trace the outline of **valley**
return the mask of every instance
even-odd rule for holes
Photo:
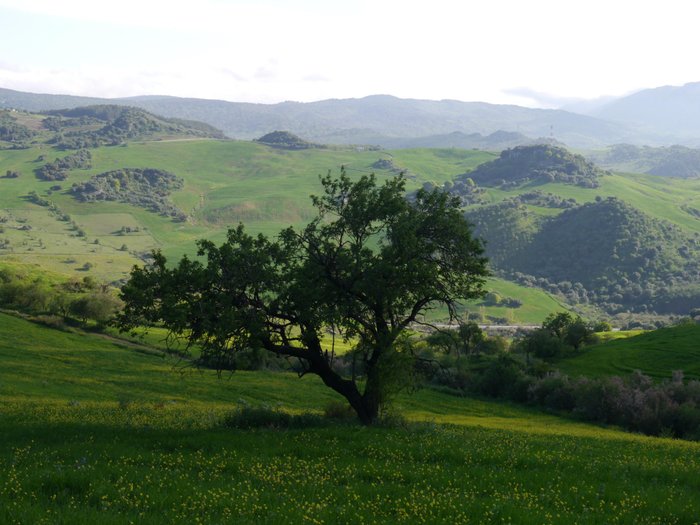
[[[694,323],[647,331],[698,314],[700,214],[700,180],[601,169],[574,152],[551,144],[529,144],[501,152],[452,148],[386,148],[315,144],[286,133],[255,141],[230,140],[196,123],[162,121],[148,113],[96,108],[76,113],[10,115],[14,124],[0,156],[0,330],[0,423],[5,439],[0,449],[0,520],[12,523],[122,523],[124,519],[146,523],[238,522],[243,523],[317,522],[542,523],[689,523],[697,519],[698,419],[696,405],[698,330]],[[563,331],[552,354],[526,348],[526,333],[481,334],[471,343],[457,337],[446,342],[411,328],[402,340],[423,365],[395,391],[376,425],[360,426],[343,399],[296,361],[245,347],[231,362],[207,361],[207,346],[170,339],[166,323],[121,332],[109,321],[125,305],[114,297],[135,267],[153,262],[153,249],[168,257],[170,269],[184,255],[198,262],[196,240],[225,241],[229,229],[243,222],[247,232],[275,237],[285,227],[301,228],[317,216],[310,196],[320,193],[319,178],[343,172],[354,183],[373,173],[381,184],[403,174],[409,200],[438,188],[457,201],[477,236],[484,239],[491,274],[485,281],[485,296],[457,305],[458,330],[477,324],[543,326],[528,333],[542,335],[557,314],[586,327],[581,345],[571,346]],[[354,374],[360,339],[324,327],[321,349],[339,371]],[[439,325],[450,318],[446,307],[426,308],[418,324]],[[657,401],[657,413],[625,405],[631,398]],[[607,323],[637,330],[610,332]]]

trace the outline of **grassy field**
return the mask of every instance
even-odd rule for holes
[[[5,217],[0,237],[10,240],[11,250],[0,250],[0,261],[37,264],[48,271],[79,277],[91,275],[99,280],[110,281],[125,278],[133,264],[142,264],[141,257],[156,247],[172,258],[195,253],[195,239],[206,238],[222,241],[227,228],[243,221],[251,231],[273,235],[288,225],[304,225],[313,215],[309,195],[320,191],[318,176],[345,166],[352,177],[376,171],[380,178],[391,176],[390,172],[372,169],[372,164],[380,158],[392,157],[396,165],[409,169],[407,188],[416,189],[429,180],[443,182],[494,157],[490,153],[454,149],[442,150],[417,149],[393,152],[359,151],[348,149],[285,151],[249,142],[206,140],[131,143],[125,147],[105,147],[92,150],[92,169],[71,171],[68,180],[60,183],[61,190],[48,191],[55,184],[37,180],[32,171],[42,163],[35,161],[40,154],[49,160],[65,154],[44,147],[0,152],[0,171],[11,169],[23,173],[18,179],[0,179],[0,217]],[[155,167],[170,171],[186,180],[185,188],[173,195],[173,201],[191,216],[190,222],[179,224],[138,207],[116,202],[80,203],[67,193],[71,184],[89,179],[92,175],[121,167]],[[524,306],[518,309],[467,306],[486,316],[500,317],[519,324],[539,323],[558,305],[548,294],[495,279],[489,282],[489,289],[502,295],[522,298]],[[53,202],[86,233],[79,237],[71,224],[57,219],[48,209],[28,201],[26,197],[33,190]],[[430,315],[435,319],[444,318],[447,312],[439,310]],[[131,228],[130,234],[121,232],[122,227]]]
[[[585,348],[580,355],[560,361],[556,366],[571,375],[592,375],[596,376],[613,375],[624,375],[638,369],[645,374],[657,378],[670,378],[673,370],[683,370],[686,377],[700,379],[700,325],[685,325],[677,327],[672,327],[639,334],[635,336],[611,340],[601,344]]]
[[[680,179],[638,174],[623,174],[617,173],[603,177],[599,188],[591,189],[557,183],[546,183],[534,182],[509,191],[493,188],[487,189],[487,195],[491,202],[496,202],[528,191],[537,190],[556,194],[566,198],[573,198],[581,204],[593,201],[597,196],[606,197],[616,197],[654,217],[672,222],[691,232],[700,232],[700,219],[685,211],[682,206],[700,207],[700,179]],[[560,211],[534,206],[527,206],[539,215],[550,215]]]
[[[313,215],[309,195],[320,191],[319,176],[344,166],[352,177],[376,171],[379,179],[392,176],[392,172],[372,169],[378,159],[391,159],[394,165],[407,171],[408,190],[419,188],[426,181],[442,183],[495,157],[493,153],[455,149],[420,149],[389,151],[371,151],[348,148],[289,151],[271,148],[251,142],[210,140],[130,142],[125,147],[104,147],[92,149],[93,167],[88,170],[72,170],[67,180],[59,183],[60,189],[50,190],[56,183],[41,181],[34,176],[34,170],[45,162],[36,160],[42,154],[47,162],[66,154],[43,145],[24,150],[5,150],[0,152],[0,173],[14,169],[22,174],[16,179],[0,179],[0,229],[0,241],[9,240],[10,248],[0,250],[0,260],[19,263],[32,263],[53,272],[79,277],[90,275],[101,281],[114,281],[125,278],[133,264],[143,264],[143,258],[153,249],[161,249],[171,259],[196,252],[195,241],[203,237],[222,242],[228,227],[244,222],[250,231],[275,235],[282,227],[304,225]],[[487,189],[487,198],[497,201],[534,188],[587,202],[598,196],[617,196],[655,216],[672,221],[691,232],[700,232],[700,221],[681,206],[700,207],[700,182],[692,180],[680,180],[642,175],[617,174],[604,177],[600,189],[588,189],[562,184],[530,185],[510,191]],[[186,223],[177,223],[141,208],[117,202],[79,203],[67,192],[72,184],[85,181],[95,174],[121,167],[166,169],[185,179],[185,187],[172,196],[172,201],[190,216]],[[546,293],[495,279],[489,281],[489,290],[521,301],[523,306],[516,309],[470,304],[466,309],[482,315],[501,318],[516,324],[539,324],[549,313],[563,308]],[[30,202],[26,196],[32,191],[53,202],[61,212],[70,215],[71,221],[62,221],[47,208]],[[533,211],[542,215],[550,215],[559,211],[532,206]],[[432,319],[444,319],[445,311],[430,313]],[[123,233],[121,228],[131,228],[131,233]],[[86,234],[80,236],[76,227]]]
[[[318,411],[336,396],[312,377],[299,378],[287,373],[237,373],[219,378],[212,372],[184,371],[179,364],[156,351],[146,351],[95,336],[58,332],[0,313],[0,433],[0,522],[9,524],[176,523],[692,523],[700,522],[700,477],[700,444],[644,437],[579,423],[516,406],[449,396],[425,389],[396,401],[409,424],[366,429],[351,423],[329,423],[297,429],[234,430],[222,424],[227,412],[241,403],[276,405],[289,412]]]

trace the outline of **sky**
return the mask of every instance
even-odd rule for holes
[[[0,0],[0,87],[23,91],[105,97],[167,95],[247,102],[273,103],[289,100],[305,102],[333,98],[356,98],[374,94],[434,100],[448,99],[524,105],[534,107],[559,107],[576,100],[623,95],[646,88],[700,81],[696,52],[700,47],[695,2],[684,0],[585,0],[457,0],[293,0],[119,0]]]

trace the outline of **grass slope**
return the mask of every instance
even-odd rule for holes
[[[406,170],[408,190],[413,190],[430,181],[441,184],[495,157],[492,153],[454,149],[417,149],[386,152],[347,148],[286,151],[248,142],[211,140],[165,140],[145,142],[131,142],[125,147],[104,147],[92,149],[93,167],[88,170],[72,170],[58,191],[47,192],[55,184],[37,180],[33,171],[43,163],[66,154],[41,145],[24,150],[0,150],[0,174],[12,169],[21,173],[18,179],[0,179],[0,217],[7,217],[0,240],[8,239],[12,249],[0,250],[0,258],[11,261],[36,263],[52,271],[82,277],[85,263],[93,265],[88,273],[100,280],[112,281],[125,277],[133,264],[141,264],[143,256],[156,247],[172,258],[194,253],[195,240],[206,237],[221,242],[228,227],[243,221],[251,231],[273,235],[285,226],[305,224],[314,214],[308,196],[319,191],[318,176],[345,166],[351,176],[376,172],[380,179],[396,173],[372,168],[376,160],[390,158],[398,170]],[[601,188],[591,189],[556,183],[533,183],[507,191],[492,187],[486,190],[487,201],[494,202],[534,189],[576,199],[580,203],[593,201],[596,196],[615,196],[655,217],[669,220],[691,233],[700,233],[700,220],[687,210],[700,209],[700,182],[638,175],[612,175],[601,177]],[[185,180],[185,187],[172,195],[172,202],[191,217],[187,223],[176,223],[141,208],[118,202],[79,203],[66,192],[73,183],[84,182],[96,174],[124,167],[164,169]],[[26,199],[31,190],[55,203],[86,235],[80,238],[70,223],[60,221],[46,209]],[[521,322],[540,322],[542,318],[519,309],[501,315],[497,312],[485,313]],[[559,210],[527,205],[536,216],[558,214]],[[122,226],[138,231],[119,235]],[[526,302],[525,292],[514,295]],[[36,161],[41,154],[46,161]],[[29,224],[32,230],[20,229]]]
[[[644,437],[582,424],[521,408],[424,391],[398,400],[409,420],[431,422],[402,428],[364,428],[344,423],[294,430],[264,429],[245,431],[222,427],[221,418],[240,398],[253,402],[280,403],[285,410],[318,410],[334,395],[313,378],[267,373],[239,373],[220,379],[208,372],[180,375],[168,360],[92,336],[61,333],[0,313],[0,431],[0,522],[7,523],[300,523],[673,523],[692,523],[700,520],[699,480],[700,444]]]
[[[45,148],[5,151],[0,156],[0,173],[10,169],[23,173],[18,179],[0,179],[0,215],[9,218],[0,237],[9,239],[13,250],[0,250],[0,260],[35,263],[50,271],[83,277],[85,262],[93,266],[87,274],[109,281],[125,277],[132,265],[141,263],[140,257],[155,248],[162,249],[170,259],[195,252],[195,240],[204,237],[223,242],[226,229],[243,221],[251,231],[273,235],[288,225],[304,225],[314,215],[309,196],[320,191],[318,176],[345,166],[351,177],[374,172],[381,178],[392,176],[394,172],[372,169],[372,164],[388,153],[347,149],[287,151],[247,142],[206,140],[131,143],[126,147],[104,147],[91,150],[93,169],[71,171],[61,190],[45,195],[52,184],[36,180],[32,171],[42,163],[35,160],[42,153],[48,160],[64,155]],[[138,207],[116,202],[80,203],[66,192],[73,183],[85,182],[92,176],[118,167],[163,169],[185,179],[185,187],[171,196],[173,203],[191,216],[190,222],[179,224]],[[426,180],[444,181],[493,157],[490,153],[454,149],[442,150],[419,149],[395,151],[394,164],[410,171],[407,181],[409,189],[419,188]],[[486,309],[484,314],[508,318],[520,323],[539,323],[549,312],[551,300],[547,294],[520,287],[496,280],[492,286],[502,295],[526,296],[534,302],[516,310]],[[78,238],[69,223],[59,221],[46,209],[23,198],[33,190],[53,202],[87,234]],[[118,233],[123,226],[137,231],[125,234]],[[20,230],[24,224],[31,224],[32,230]],[[436,312],[436,318],[444,317],[445,312]]]
[[[633,337],[611,340],[601,344],[585,348],[583,354],[559,362],[557,366],[567,373],[573,375],[603,376],[612,375],[623,375],[637,370],[656,378],[670,378],[673,371],[682,370],[687,378],[700,379],[700,325],[683,325],[676,327],[665,328],[640,334]]]

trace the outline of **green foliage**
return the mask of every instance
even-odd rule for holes
[[[88,181],[73,185],[70,191],[75,198],[83,202],[108,201],[119,201],[142,207],[159,214],[170,217],[177,221],[186,221],[186,214],[171,203],[168,199],[170,193],[182,188],[184,184],[182,179],[167,171],[155,169],[124,168],[95,175]]]
[[[527,192],[521,193],[512,198],[515,202],[547,208],[558,209],[568,209],[577,206],[577,201],[573,198],[566,198],[556,194],[539,190],[534,190]]]
[[[700,150],[679,145],[667,147],[635,146],[628,144],[618,144],[612,146],[604,152],[593,156],[596,161],[608,167],[625,171],[631,171],[650,174],[665,177],[692,178],[700,177]]]
[[[75,317],[80,319],[85,323],[88,319],[96,321],[98,325],[104,326],[114,317],[121,307],[121,302],[110,293],[100,292],[92,292],[74,300],[69,304],[68,311]]]
[[[612,331],[612,324],[606,321],[597,321],[593,326],[593,331],[597,333],[600,332],[608,332]]]
[[[593,329],[579,316],[574,317],[570,312],[551,313],[543,323],[541,328],[526,334],[518,341],[517,349],[527,356],[533,355],[538,358],[549,359],[560,356],[570,350],[577,350],[583,345],[592,341]]]
[[[486,253],[492,265],[498,268],[512,268],[517,262],[519,254],[528,248],[540,228],[541,218],[529,211],[527,207],[512,201],[505,201],[497,204],[470,209],[465,216],[474,226],[474,235],[485,240]]]
[[[507,271],[510,276],[523,284],[538,285],[561,294],[573,303],[593,302],[613,313],[627,309],[639,311],[654,310],[660,312],[686,311],[700,296],[697,286],[697,276],[700,271],[700,242],[677,226],[652,218],[618,199],[608,198],[567,210],[554,217],[544,220],[533,217],[526,207],[506,202],[472,211],[467,216],[475,225],[475,233],[486,240],[487,253],[496,267]]]
[[[527,356],[533,356],[544,359],[550,359],[561,355],[566,351],[566,347],[562,339],[547,329],[541,328],[532,331],[518,341],[515,348]]]
[[[202,346],[203,355],[217,357],[249,348],[263,348],[275,354],[299,359],[304,372],[316,374],[347,399],[364,423],[373,423],[397,386],[405,384],[404,364],[410,351],[403,342],[402,334],[430,304],[443,304],[453,315],[456,301],[480,296],[486,272],[481,244],[472,238],[469,227],[461,214],[458,201],[444,193],[419,191],[412,202],[405,200],[403,179],[399,176],[379,186],[373,176],[363,176],[354,183],[342,170],[339,178],[323,177],[324,194],[311,197],[319,215],[301,231],[289,228],[281,232],[277,241],[247,235],[242,225],[228,233],[227,242],[218,247],[212,241],[199,241],[201,262],[184,258],[173,268],[167,266],[165,257],[156,252],[153,266],[134,269],[121,294],[127,306],[118,321],[122,329],[162,322],[170,331]],[[320,346],[323,333],[329,327],[348,338],[360,340],[356,351],[363,367],[364,392],[360,393],[357,375],[344,377],[332,368],[333,357]]]
[[[58,181],[68,179],[67,171],[74,169],[89,169],[92,165],[92,156],[89,150],[81,149],[76,152],[61,158],[56,158],[55,161],[47,163],[35,170],[35,174],[40,180],[49,181]]]
[[[13,142],[11,143],[20,144],[31,139],[35,136],[35,132],[34,132],[25,126],[17,122],[17,120],[9,111],[0,111],[0,141]]]
[[[571,153],[561,147],[546,145],[535,145],[531,146],[521,146],[503,151],[498,159],[482,164],[473,171],[460,176],[457,180],[470,178],[478,185],[486,186],[511,185],[520,185],[529,181],[550,182],[559,182],[576,185],[588,188],[594,188],[599,185],[598,178],[604,173],[580,155]]]
[[[291,150],[298,150],[323,147],[323,146],[306,141],[295,135],[286,131],[274,131],[254,140],[257,142],[272,147]]]

